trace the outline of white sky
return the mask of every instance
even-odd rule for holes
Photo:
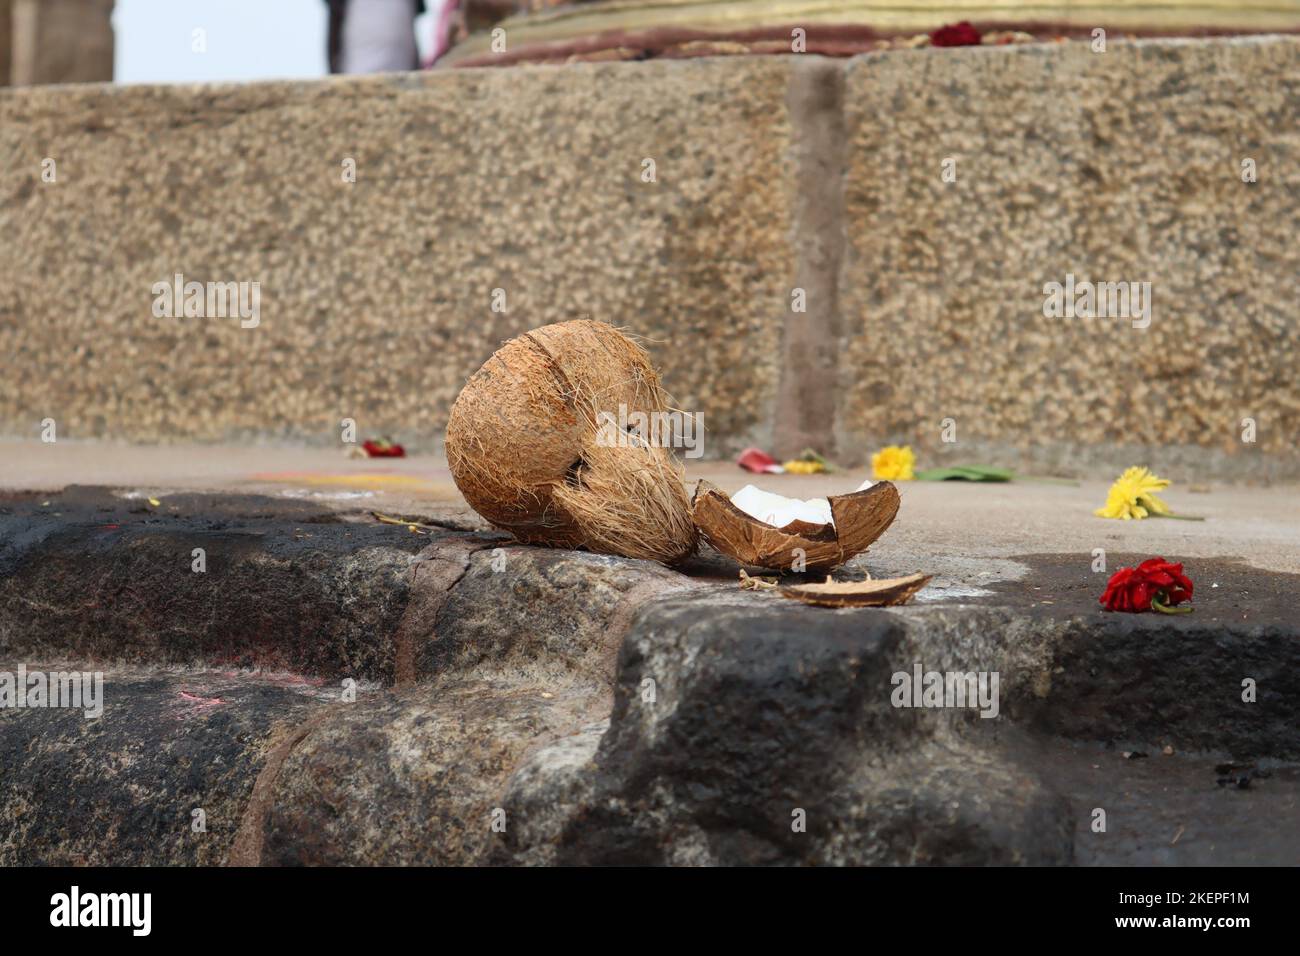
[[[115,80],[121,83],[149,83],[225,81],[323,76],[326,72],[326,38],[327,8],[324,0],[117,0],[113,17],[116,39]],[[417,38],[422,51],[427,49],[432,26],[430,13],[417,20]],[[193,30],[206,30],[206,53],[193,52]]]

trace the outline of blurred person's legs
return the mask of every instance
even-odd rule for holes
[[[415,39],[414,23],[419,7],[415,0],[346,0],[341,23],[338,64],[338,72],[353,74],[410,70],[418,68],[418,51]]]

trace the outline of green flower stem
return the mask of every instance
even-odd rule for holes
[[[1163,592],[1152,599],[1151,605],[1153,609],[1161,613],[1168,614],[1179,614],[1190,613],[1195,609],[1191,607],[1172,607],[1164,605],[1160,602],[1160,598],[1164,596]]]

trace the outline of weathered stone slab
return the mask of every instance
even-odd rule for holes
[[[609,719],[603,719],[535,749],[521,762],[510,776],[502,798],[502,808],[508,807],[511,824],[502,839],[489,848],[486,860],[494,865],[554,866],[565,849],[565,831],[590,802],[597,785],[597,772],[594,760],[602,738],[609,728]]]
[[[1063,801],[1026,767],[1009,767],[951,733],[951,712],[895,709],[890,703],[891,675],[904,663],[905,637],[901,621],[886,612],[827,612],[805,607],[756,603],[747,596],[723,595],[706,599],[677,597],[644,611],[624,645],[611,724],[593,755],[577,743],[567,756],[554,746],[523,767],[510,792],[517,818],[530,811],[541,815],[508,835],[501,855],[527,862],[656,864],[889,863],[1063,863],[1069,861],[1072,824]],[[577,800],[567,821],[557,820],[557,801],[545,799],[554,780],[553,796]]]
[[[637,607],[658,597],[694,586],[692,580],[659,564],[563,550],[523,547],[496,533],[433,532],[415,536],[402,526],[348,519],[306,503],[255,496],[170,495],[157,507],[98,488],[71,488],[62,493],[25,499],[0,509],[0,654],[29,656],[71,655],[87,661],[227,665],[401,683],[450,674],[533,678],[556,675],[610,689],[618,647]],[[203,572],[195,572],[195,548],[202,549]]]
[[[692,580],[655,563],[565,550],[511,546],[475,552],[467,571],[439,608],[416,664],[419,675],[485,673],[514,675],[567,674],[569,678],[612,689],[616,659],[624,636],[638,607],[692,587]]]
[[[983,604],[830,611],[714,584],[674,593],[638,563],[515,547],[470,553],[450,590],[407,621],[422,681],[391,690],[362,684],[353,703],[332,682],[245,672],[141,671],[110,673],[106,714],[89,722],[77,710],[0,711],[0,757],[15,774],[0,783],[0,858],[17,862],[131,862],[553,864],[593,863],[790,864],[1210,862],[1287,861],[1295,843],[1273,839],[1274,824],[1215,786],[1213,767],[1224,759],[1261,761],[1258,806],[1282,814],[1295,805],[1297,741],[1296,633],[1262,612],[1260,623],[1233,623],[1212,598],[1186,619],[1082,614],[1062,581],[1033,573],[1017,586],[1063,597],[1060,610],[994,595]],[[898,708],[893,702],[894,674],[924,670],[985,671],[1000,676],[996,716],[985,720],[972,708]],[[198,845],[171,831],[179,802],[203,801],[212,842]],[[1092,842],[1085,821],[1097,805],[1113,813],[1114,842]],[[1132,749],[1163,762],[1132,779],[1118,755]],[[120,790],[103,808],[86,808],[105,775]],[[1166,793],[1167,809],[1153,810],[1134,797],[1134,787],[1147,794]],[[1165,852],[1175,816],[1192,840]],[[1246,706],[1239,695],[1243,674],[1258,682],[1257,701]],[[126,827],[140,828],[149,839],[105,841]],[[609,649],[621,643],[616,676],[606,670]],[[638,605],[625,639],[620,621]],[[1217,570],[1226,590],[1247,594]]]
[[[1151,850],[1173,834],[1162,829],[1171,815],[1136,808],[1117,757],[1124,750],[1167,759],[1141,785],[1152,791],[1166,778],[1182,788],[1168,798],[1199,827],[1200,843],[1171,855],[1187,861],[1239,862],[1263,851],[1279,862],[1294,852],[1294,841],[1275,847],[1245,809],[1231,812],[1230,828],[1216,829],[1216,802],[1195,786],[1214,787],[1213,765],[1227,758],[1281,768],[1263,781],[1267,807],[1291,807],[1296,799],[1295,774],[1279,763],[1298,757],[1295,629],[1264,620],[1255,624],[1220,620],[1212,606],[1201,619],[1078,614],[1067,595],[1064,609],[961,605],[828,611],[787,604],[772,596],[734,593],[680,595],[644,609],[623,647],[610,725],[589,727],[535,751],[511,776],[504,804],[515,826],[493,850],[493,861],[531,864],[986,863],[1049,864],[1165,859]],[[919,668],[926,672],[985,673],[998,677],[996,706],[901,708],[894,704],[895,675]],[[1121,836],[1113,844],[1074,851],[1095,806],[1114,808]],[[1257,685],[1251,703],[1242,698],[1245,676]],[[1236,841],[1233,850],[1215,850],[1217,838]],[[1172,758],[1187,751],[1218,757]],[[792,827],[799,813],[807,829]]]
[[[1183,749],[1229,754],[1239,758],[1300,759],[1300,646],[1295,627],[1264,624],[1216,625],[1194,621],[1195,613],[1177,621],[1154,615],[1107,615],[1104,620],[1080,617],[1048,619],[1001,613],[981,620],[981,615],[935,611],[915,623],[918,630],[937,642],[964,640],[975,646],[992,638],[1003,645],[1004,701],[1008,717],[1044,733],[1076,739],[1141,742],[1175,739]]]
[[[212,865],[224,863],[242,823],[253,785],[277,737],[338,702],[340,689],[297,677],[157,669],[106,672],[102,716],[90,720],[77,708],[0,709],[0,863],[7,865]],[[85,665],[27,663],[28,669],[83,670]],[[0,670],[16,671],[14,659],[7,656]],[[197,830],[196,810],[202,811],[202,831]]]
[[[176,495],[156,510],[141,499],[126,500],[103,489],[70,489],[59,495],[22,502],[0,518],[0,652],[11,657],[74,656],[84,661],[222,665],[292,671],[314,675],[392,681],[396,667],[398,626],[407,605],[416,554],[431,541],[394,526],[343,522],[331,513],[292,502],[246,496]],[[205,570],[195,571],[198,548]],[[471,537],[447,533],[451,540]]]
[[[315,865],[463,865],[483,862],[514,824],[500,800],[507,777],[528,750],[571,732],[592,716],[593,696],[557,685],[511,685],[502,681],[447,681],[356,702],[319,724],[281,766],[267,816],[259,860],[262,865],[306,864]]]
[[[75,487],[58,496],[9,495],[0,505],[0,672],[51,657],[52,647],[82,659],[48,669],[93,670],[92,660],[134,659],[136,669],[110,671],[106,715],[88,722],[79,710],[0,709],[0,862],[230,863],[763,864],[1295,862],[1296,841],[1273,833],[1300,798],[1300,646],[1293,609],[1297,577],[1220,559],[1197,560],[1195,613],[1177,617],[1102,614],[1095,603],[1099,578],[1080,555],[961,553],[934,544],[882,549],[865,563],[874,573],[911,571],[918,560],[953,586],[927,602],[888,610],[823,610],[736,588],[735,564],[707,552],[680,572],[644,562],[515,545],[491,533],[413,533],[296,501],[250,496],[166,495],[160,505]],[[915,669],[998,674],[996,717],[968,708],[894,706],[894,675]],[[195,617],[197,585],[165,571],[191,534],[248,545],[208,563],[225,602]],[[1252,786],[1224,785],[1215,767],[1226,760],[1259,763]],[[1115,840],[1099,844],[1087,824],[1096,806],[1110,812]],[[224,670],[160,670],[154,659],[230,663]],[[309,665],[317,677],[250,671],[279,660]],[[370,675],[397,687],[362,683],[348,702],[339,678]],[[205,810],[208,843],[188,829],[192,809]],[[1134,563],[1134,554],[1111,550],[1112,566]],[[1150,755],[1136,770],[1123,754]],[[1184,825],[1187,843],[1168,842]]]

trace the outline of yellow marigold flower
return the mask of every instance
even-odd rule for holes
[[[825,471],[825,467],[820,461],[812,461],[800,459],[783,462],[783,467],[787,473],[798,474],[813,474],[820,473]]]
[[[873,478],[880,480],[913,480],[914,474],[915,456],[910,446],[887,446],[872,456]]]
[[[1170,482],[1155,475],[1146,467],[1130,467],[1114,482],[1109,490],[1105,506],[1093,512],[1099,517],[1126,520],[1146,518],[1151,515],[1166,516],[1170,514],[1168,506],[1154,493],[1169,486]]]

